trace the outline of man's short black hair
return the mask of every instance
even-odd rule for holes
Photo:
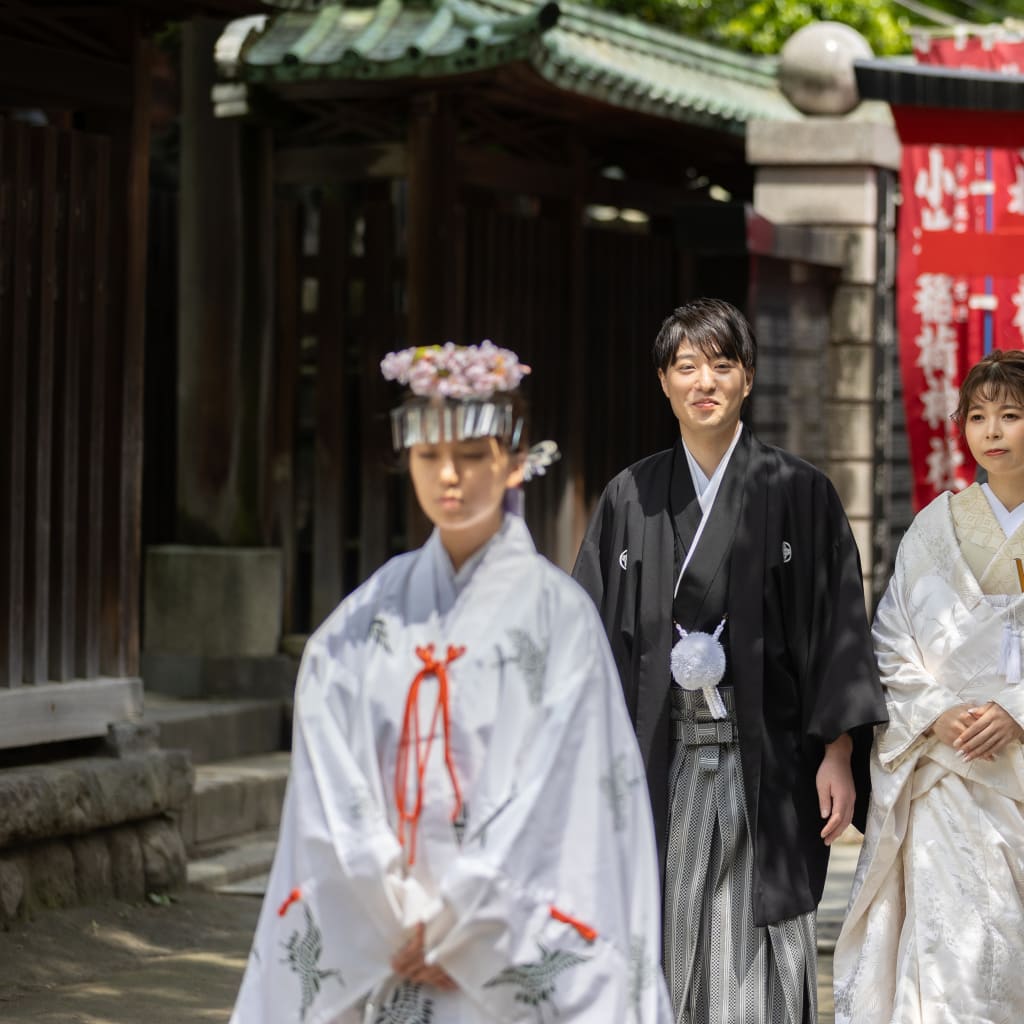
[[[699,298],[677,308],[664,321],[655,340],[652,350],[653,361],[657,369],[663,372],[668,370],[681,343],[686,340],[709,359],[718,356],[737,361],[746,369],[754,369],[756,365],[757,345],[752,328],[745,316],[734,306],[722,300],[710,298]]]

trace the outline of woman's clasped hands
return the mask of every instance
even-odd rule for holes
[[[1010,743],[1024,741],[1024,729],[1007,711],[993,700],[980,707],[959,705],[944,712],[928,731],[942,742],[957,751],[965,761],[973,761],[979,758],[991,761]]]

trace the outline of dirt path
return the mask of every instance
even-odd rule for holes
[[[40,914],[35,920],[0,935],[0,1023],[7,1024],[187,1024],[191,1022],[226,1022],[238,987],[259,910],[258,898],[219,895],[190,890],[169,906],[111,904]]]
[[[10,932],[0,932],[0,1024],[226,1024],[241,978],[259,910],[259,898],[212,894],[190,889],[170,906],[112,904],[46,913]],[[831,957],[819,959],[820,1024],[832,1024]]]

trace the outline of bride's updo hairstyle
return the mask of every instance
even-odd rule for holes
[[[952,416],[953,421],[963,430],[970,407],[979,401],[1007,400],[1024,407],[1024,350],[1013,349],[1009,350],[994,350],[971,368],[961,385],[957,407]]]

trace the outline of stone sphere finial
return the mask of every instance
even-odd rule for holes
[[[839,22],[821,21],[809,24],[795,32],[787,41],[781,50],[778,77],[781,91],[798,110],[809,115],[843,115],[855,109],[860,101],[857,89],[853,65],[855,59],[873,57],[873,51],[864,36],[848,25]]]

